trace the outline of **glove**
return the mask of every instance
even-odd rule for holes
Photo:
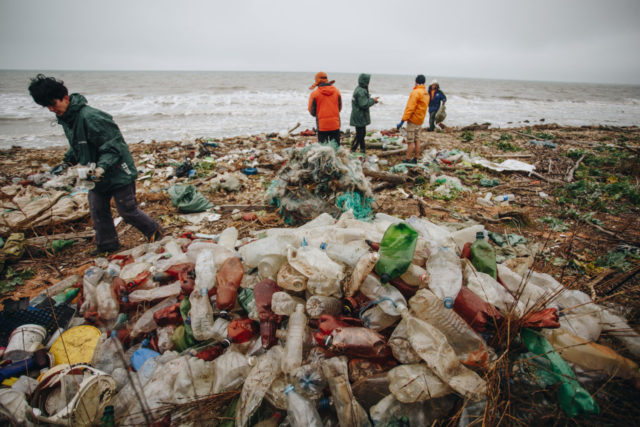
[[[403,121],[402,121],[396,125],[396,127],[398,130],[403,126],[405,122]]]
[[[69,168],[70,164],[66,162],[57,165],[50,169],[50,173],[55,174],[53,175],[58,175],[63,173]]]
[[[100,167],[96,167],[91,176],[91,181],[97,182],[101,181],[104,176],[104,169]]]

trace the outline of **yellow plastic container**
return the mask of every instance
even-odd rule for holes
[[[99,329],[90,325],[80,325],[72,328],[64,332],[54,342],[49,351],[53,355],[55,360],[54,365],[84,363],[90,364],[94,351],[101,334]]]

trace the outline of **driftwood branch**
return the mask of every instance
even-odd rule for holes
[[[574,177],[574,173],[575,171],[583,160],[587,154],[583,154],[576,162],[572,168],[570,169],[565,177],[565,181],[568,183],[572,182]]]
[[[63,233],[52,235],[47,235],[29,238],[25,240],[26,244],[32,246],[44,247],[48,243],[55,240],[63,240],[86,239],[91,239],[94,235],[94,230],[82,232],[76,233]]]
[[[378,171],[374,171],[370,169],[364,169],[363,171],[364,175],[370,177],[375,178],[379,180],[390,182],[396,184],[403,184],[411,180],[408,176],[400,175],[384,172]]]
[[[290,134],[300,126],[301,124],[299,121],[295,126],[288,130],[287,132]]]
[[[384,151],[380,153],[376,153],[376,156],[381,157],[385,157],[403,153],[407,151],[406,150],[405,148],[400,148],[400,149]]]

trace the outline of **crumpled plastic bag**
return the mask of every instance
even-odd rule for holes
[[[435,121],[438,124],[444,121],[446,117],[446,110],[445,103],[441,103],[439,108],[436,114]]]
[[[172,203],[180,212],[189,213],[202,212],[215,206],[208,200],[192,185],[175,185],[167,189]]]

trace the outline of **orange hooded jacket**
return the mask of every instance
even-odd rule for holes
[[[342,107],[341,94],[337,88],[329,84],[321,84],[310,94],[308,109],[311,115],[316,117],[317,127],[318,131],[334,131],[340,129],[340,112]]]
[[[420,85],[416,85],[412,91],[409,97],[404,113],[402,117],[402,121],[407,121],[417,125],[423,125],[429,102],[429,98],[424,84]]]

